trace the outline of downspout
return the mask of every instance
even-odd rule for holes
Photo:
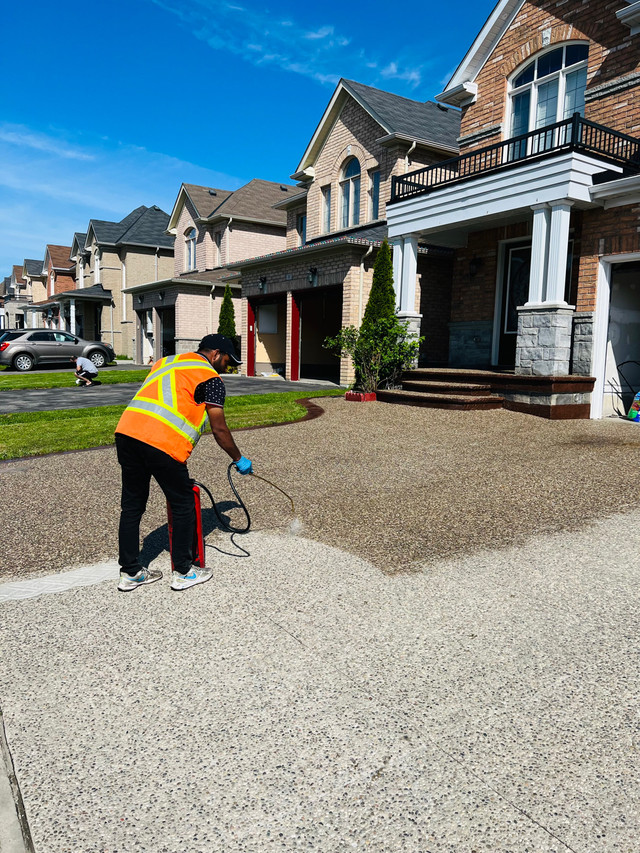
[[[213,311],[214,297],[215,285],[212,285],[210,292],[209,315],[210,319],[209,320],[209,329],[212,334],[213,332]]]
[[[417,143],[416,141],[413,141],[405,157],[405,173],[407,173],[409,168],[409,160],[410,156],[416,147]]]
[[[373,244],[371,244],[363,255],[360,262],[359,281],[359,306],[358,315],[359,319],[358,324],[360,326],[363,316],[363,291],[364,269],[364,265],[365,259],[373,252]]]
[[[111,328],[111,346],[113,350],[115,346],[114,333],[114,303],[112,299],[110,304]]]

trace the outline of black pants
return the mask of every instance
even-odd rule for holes
[[[119,563],[126,574],[135,575],[142,567],[139,561],[139,534],[140,522],[147,505],[151,476],[155,478],[164,493],[171,508],[173,529],[172,540],[172,556],[174,569],[182,574],[189,573],[192,563],[192,547],[195,524],[195,503],[191,482],[186,464],[179,462],[160,450],[127,435],[116,433],[115,438],[118,460],[122,470],[122,485],[121,512],[119,528]]]

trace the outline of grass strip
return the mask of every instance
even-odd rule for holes
[[[21,374],[10,371],[0,372],[0,391],[47,389],[65,387],[75,386],[75,379],[72,371],[29,374]],[[142,368],[138,370],[100,370],[97,378],[103,384],[142,383],[146,377],[150,368]]]
[[[8,414],[0,415],[0,460],[6,460],[34,456],[63,451],[88,449],[113,443],[113,432],[125,405]],[[262,426],[299,420],[306,414],[306,409],[294,401],[304,396],[304,388],[299,391],[258,395],[248,395],[228,397],[225,404],[225,412],[228,425],[232,430],[252,426]],[[332,389],[310,394],[313,398],[327,396],[340,396],[344,394],[343,390]]]

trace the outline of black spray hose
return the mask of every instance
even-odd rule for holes
[[[225,530],[233,534],[243,534],[248,532],[251,525],[251,521],[249,513],[244,502],[240,496],[234,484],[232,476],[232,469],[237,468],[233,462],[228,465],[227,474],[229,484],[234,494],[241,509],[244,513],[247,521],[246,526],[242,528],[233,527],[223,519],[218,509],[214,499],[208,488],[202,483],[196,481],[192,481],[207,494],[210,500],[215,513],[220,524]],[[266,483],[276,489],[287,498],[291,505],[292,514],[295,516],[295,506],[292,497],[277,485],[269,480],[252,472],[250,475]],[[298,520],[294,518],[292,526],[292,532],[299,530],[300,524]]]
[[[198,486],[208,495],[217,518],[221,526],[227,531],[234,534],[243,534],[249,531],[251,523],[250,515],[234,484],[231,473],[233,468],[235,468],[235,463],[231,463],[228,467],[227,475],[230,486],[242,511],[243,511],[246,517],[246,526],[241,528],[234,527],[227,523],[222,517],[218,509],[215,501],[211,493],[205,485],[196,481],[193,482]]]

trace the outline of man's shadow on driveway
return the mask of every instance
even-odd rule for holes
[[[143,541],[140,553],[140,561],[142,565],[147,567],[156,559],[165,552],[169,552],[169,536],[168,523],[165,524],[148,534]],[[208,536],[215,531],[228,532],[220,523],[212,507],[202,507],[202,516],[203,534],[205,541],[205,549],[212,548],[229,556],[244,556],[247,554],[228,553],[206,543]],[[235,509],[240,509],[240,505],[236,501],[228,500],[216,504],[218,510],[225,523],[232,525],[233,521],[226,513]]]

